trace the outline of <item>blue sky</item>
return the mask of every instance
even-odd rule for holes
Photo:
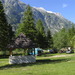
[[[57,13],[61,13],[65,18],[75,23],[75,0],[19,0],[21,1],[27,4],[28,4],[33,7],[42,7],[48,11],[52,11]]]

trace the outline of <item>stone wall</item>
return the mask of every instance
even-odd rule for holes
[[[32,63],[36,62],[35,56],[30,55],[28,56],[10,56],[9,59],[9,64],[17,64],[28,63]]]

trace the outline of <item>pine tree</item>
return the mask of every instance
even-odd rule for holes
[[[42,21],[39,19],[36,24],[36,28],[39,33],[40,31],[40,35],[41,33],[44,37],[45,35],[45,33]]]
[[[48,28],[47,35],[47,36],[48,48],[52,48],[53,44],[53,41],[50,30]]]
[[[36,24],[37,36],[37,41],[38,47],[43,48],[47,48],[47,42],[45,33],[42,21],[39,19]]]
[[[3,6],[1,2],[0,3],[0,50],[5,51],[7,50],[7,46],[9,43],[10,42],[9,37],[11,33],[10,32],[10,27],[12,27],[8,24],[5,13],[4,12]],[[11,29],[11,31],[12,31],[12,30]]]
[[[23,33],[32,40],[35,41],[36,31],[34,21],[32,10],[30,6],[28,4],[26,11],[24,13],[24,17],[23,15],[22,21],[17,30],[17,34],[15,35],[20,35],[18,34]]]

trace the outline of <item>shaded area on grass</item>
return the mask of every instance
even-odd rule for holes
[[[10,55],[0,55],[0,59],[4,59],[9,58]],[[21,55],[22,56],[21,52],[20,54],[13,54],[13,56],[20,56]]]
[[[9,58],[9,55],[0,55],[0,59],[4,59]]]
[[[42,60],[36,60],[37,63],[44,64],[50,63],[51,64],[52,63],[53,64],[57,63],[66,62],[70,60],[71,59],[56,59],[52,60],[48,59],[44,59]]]
[[[43,59],[41,60],[36,60],[36,63],[32,63],[24,64],[10,64],[12,65],[8,64],[3,66],[0,66],[0,70],[6,69],[15,68],[23,67],[36,65],[49,64],[57,64],[58,63],[70,61],[72,59],[52,59],[54,60],[48,59]]]

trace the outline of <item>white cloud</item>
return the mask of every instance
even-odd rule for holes
[[[64,8],[65,8],[69,5],[64,3],[62,6]]]

